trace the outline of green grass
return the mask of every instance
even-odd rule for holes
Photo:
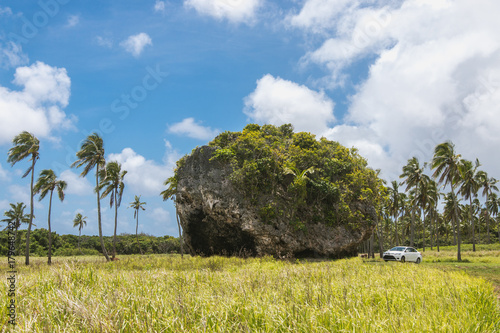
[[[105,263],[100,257],[54,258],[54,264],[49,268],[45,263],[45,258],[34,258],[31,266],[18,265],[17,300],[18,326],[12,331],[21,332],[300,332],[500,332],[500,309],[491,283],[459,271],[436,269],[431,262],[420,265],[363,261],[358,258],[345,260],[318,262],[297,262],[277,261],[269,257],[248,259],[214,257],[208,258],[155,255],[151,256],[122,256],[118,262]],[[7,301],[7,285],[4,281],[0,289],[4,305]],[[0,317],[6,318],[6,307],[1,306]],[[1,332],[9,329],[4,320]]]

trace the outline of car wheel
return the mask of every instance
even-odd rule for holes
[[[405,256],[401,257],[400,261],[403,263],[405,262],[405,257],[403,257]]]
[[[383,260],[386,262],[388,262],[388,260]]]
[[[422,259],[418,258],[417,257],[416,264],[420,264],[421,260]]]

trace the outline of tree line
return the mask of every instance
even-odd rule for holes
[[[86,177],[95,168],[95,186],[94,191],[97,197],[97,216],[100,246],[100,251],[105,257],[107,261],[114,259],[117,253],[117,232],[118,210],[121,204],[123,193],[125,187],[124,178],[127,173],[117,161],[106,162],[103,139],[97,133],[93,133],[82,142],[80,150],[76,154],[77,159],[70,167],[83,168],[80,177]],[[12,139],[12,146],[8,153],[8,162],[13,166],[17,163],[27,159],[30,165],[22,177],[24,178],[30,175],[30,213],[24,213],[26,205],[22,203],[10,203],[10,209],[4,213],[5,218],[0,221],[13,225],[16,238],[18,234],[18,230],[22,223],[28,224],[25,236],[25,248],[23,252],[25,256],[25,264],[29,266],[31,232],[34,216],[34,196],[39,194],[39,200],[43,200],[48,194],[49,200],[47,242],[48,264],[51,264],[53,236],[51,221],[52,201],[55,190],[60,201],[64,201],[67,184],[64,180],[59,180],[53,170],[47,169],[41,171],[35,183],[35,169],[36,163],[40,158],[39,150],[40,144],[39,140],[31,133],[24,131]],[[101,212],[101,200],[109,196],[110,208],[114,207],[114,231],[111,245],[113,257],[109,257],[102,231]],[[144,253],[141,247],[138,231],[139,212],[145,209],[146,202],[142,202],[139,196],[135,195],[134,201],[130,203],[130,207],[134,209],[134,217],[136,221],[136,243],[140,253]],[[77,213],[74,220],[74,227],[78,227],[80,240],[81,232],[86,223],[86,218],[81,213]]]
[[[478,242],[489,244],[500,239],[500,217],[498,213],[500,201],[496,179],[489,176],[487,172],[479,169],[481,165],[478,159],[473,162],[463,158],[456,151],[453,143],[448,141],[435,146],[431,162],[421,164],[416,157],[410,158],[402,169],[399,181],[394,180],[387,189],[385,204],[379,210],[380,217],[375,234],[378,239],[379,251],[383,252],[385,246],[404,245],[421,247],[424,252],[426,247],[436,247],[439,252],[439,245],[457,245],[457,260],[461,262],[461,244],[465,241],[471,244],[474,252]],[[426,172],[431,172],[430,177]],[[405,190],[400,192],[401,187]],[[482,203],[480,197],[484,198]]]

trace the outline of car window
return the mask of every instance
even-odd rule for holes
[[[395,247],[390,250],[391,251],[404,251],[405,248],[403,247]]]

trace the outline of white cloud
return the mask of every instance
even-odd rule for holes
[[[167,224],[170,220],[170,213],[166,210],[165,209],[160,207],[156,207],[146,215],[156,222],[163,223]]]
[[[267,74],[258,81],[255,91],[245,98],[245,114],[258,123],[266,123],[276,125],[291,123],[297,131],[308,131],[319,135],[328,130],[328,125],[335,120],[333,113],[334,104],[332,100],[326,96],[323,92],[318,92],[311,90],[305,86]]]
[[[65,170],[60,174],[59,179],[66,181],[67,185],[66,194],[73,194],[81,196],[92,195],[94,190],[95,185],[92,185],[86,178],[82,177],[75,173],[70,170]]]
[[[0,6],[0,15],[3,15],[4,14],[8,16],[12,15],[13,13],[10,7],[6,7],[2,8]]]
[[[37,62],[29,67],[17,67],[13,83],[24,88],[20,91],[13,91],[0,85],[0,144],[9,143],[14,136],[25,130],[31,132],[39,138],[51,138],[52,131],[59,129],[68,129],[73,126],[72,120],[68,118],[62,109],[68,105],[70,94],[71,81],[67,74],[66,69],[52,67],[41,62]]]
[[[0,67],[7,69],[27,64],[29,60],[27,55],[23,53],[21,45],[15,43],[11,41],[3,42],[0,39]]]
[[[500,40],[497,33],[500,29],[500,23],[494,13],[500,12],[500,3],[493,0],[484,0],[473,2],[462,0],[438,0],[375,1],[368,5],[359,5],[361,1],[348,2],[339,0],[307,0],[299,14],[287,17],[287,23],[310,32],[322,32],[325,41],[321,47],[305,54],[306,63],[323,65],[327,73],[326,87],[337,87],[343,76],[350,74],[345,70],[350,65],[361,59],[373,59],[366,79],[358,83],[343,124],[328,130],[327,136],[348,145],[357,145],[373,167],[382,169],[383,175],[398,175],[409,157],[416,155],[423,162],[430,159],[434,146],[448,139],[454,141],[459,152],[469,159],[479,157],[486,170],[493,170],[500,160],[492,153],[500,143]],[[327,9],[327,4],[338,4],[336,8]]]
[[[120,43],[120,44],[127,52],[131,53],[134,57],[138,57],[143,51],[146,46],[148,45],[152,45],[152,41],[149,35],[145,33],[138,33],[140,34],[130,36],[125,40]]]
[[[154,7],[155,12],[165,12],[166,6],[166,5],[165,1],[156,0]]]
[[[203,15],[208,15],[220,20],[227,19],[233,23],[242,22],[250,23],[254,21],[255,17],[256,11],[262,4],[263,0],[185,0],[184,5],[189,8],[194,8],[199,13]]]
[[[30,208],[29,209],[30,201],[30,188],[29,184],[24,186],[14,184],[9,186],[8,189],[10,196],[9,196],[12,203],[22,202],[26,204],[27,208],[26,212],[29,214]],[[38,201],[38,196],[36,196],[34,202],[34,207],[37,209],[42,209],[43,205]]]
[[[79,24],[79,21],[80,19],[78,15],[70,15],[68,18],[66,25],[66,27],[74,27]]]
[[[165,189],[163,184],[166,179],[172,176],[175,165],[175,160],[176,162],[180,154],[166,147],[167,151],[164,157],[162,165],[152,160],[148,160],[143,156],[138,154],[131,148],[124,148],[120,154],[110,154],[107,161],[116,161],[122,164],[122,170],[128,170],[124,180],[126,186],[136,195],[155,195],[159,196],[161,192]]]
[[[5,181],[9,180],[8,173],[5,169],[3,169],[1,162],[0,164],[0,181]]]
[[[214,130],[209,127],[205,127],[195,122],[194,118],[186,118],[178,123],[168,126],[167,132],[175,134],[187,136],[191,138],[202,140],[210,140],[216,136],[220,131],[216,129]]]
[[[99,45],[103,47],[110,48],[112,48],[113,44],[112,40],[108,38],[100,36],[97,36],[95,39],[95,40],[97,43]]]

